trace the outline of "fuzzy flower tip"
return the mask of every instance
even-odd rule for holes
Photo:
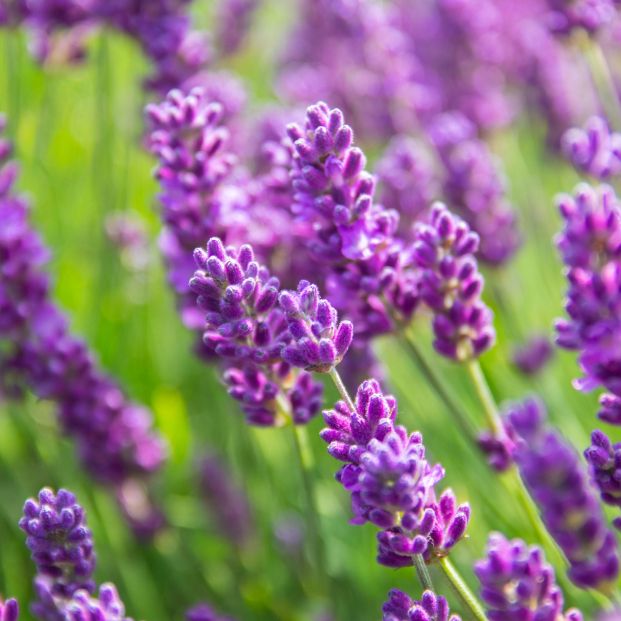
[[[285,314],[278,306],[280,282],[255,260],[252,248],[247,244],[238,249],[226,248],[219,238],[211,238],[205,250],[197,248],[194,257],[198,268],[190,282],[190,288],[197,297],[197,304],[205,314],[205,329],[203,340],[207,348],[221,358],[225,366],[224,379],[229,388],[229,394],[241,403],[251,424],[266,426],[282,423],[279,401],[283,398],[290,409],[294,423],[307,423],[318,411],[321,404],[321,385],[313,381],[307,372],[296,373],[282,355],[283,349],[293,341]]]
[[[570,564],[569,577],[579,587],[607,590],[619,574],[619,553],[614,534],[606,525],[606,520],[594,489],[589,481],[585,470],[573,448],[557,433],[545,425],[545,414],[542,404],[534,398],[513,406],[508,415],[509,420],[519,438],[515,459],[524,482],[538,506],[544,523],[565,554]]]
[[[437,351],[443,355],[458,361],[465,361],[479,356],[493,344],[495,337],[490,309],[483,303],[480,296],[483,288],[483,278],[479,272],[474,254],[478,247],[478,237],[465,222],[454,216],[441,204],[436,204],[432,210],[430,224],[417,224],[415,232],[414,258],[422,272],[420,296],[434,313],[433,328],[435,336],[434,345]]]
[[[448,602],[444,597],[437,595],[430,590],[426,590],[419,601],[414,600],[405,593],[399,590],[395,589],[389,592],[388,600],[384,604],[382,608],[383,614],[383,621],[462,621],[458,615],[450,613]]]
[[[44,488],[39,493],[38,500],[32,499],[27,500],[24,506],[24,514],[19,523],[20,528],[27,534],[26,542],[37,568],[39,576],[47,578],[51,584],[52,593],[63,597],[70,596],[80,588],[91,592],[95,589],[92,577],[95,566],[92,535],[86,524],[84,511],[70,491],[60,489],[56,495],[50,488]]]
[[[599,430],[594,430],[591,436],[591,445],[583,452],[589,465],[591,478],[598,490],[603,501],[612,506],[621,507],[621,443],[612,443],[606,434]],[[613,523],[617,528],[621,528],[621,518],[617,518]]]
[[[535,546],[529,547],[521,540],[508,541],[501,533],[493,533],[489,538],[486,557],[475,564],[475,572],[481,585],[481,596],[486,605],[488,618],[492,621],[501,621],[509,619],[519,619],[525,621],[582,621],[582,614],[575,609],[563,612],[564,599],[561,591],[556,584],[554,570],[546,561],[541,549]]]
[[[9,599],[4,601],[0,598],[0,621],[17,621],[19,616],[19,608],[17,600],[13,599]]]
[[[383,394],[376,380],[368,380],[359,387],[356,397],[354,413],[344,402],[338,402],[334,410],[323,412],[328,427],[321,432],[322,439],[328,443],[328,452],[344,464],[335,477],[351,495],[355,525],[370,522],[382,529],[378,534],[378,562],[395,567],[413,565],[413,555],[420,554],[429,562],[438,554],[444,554],[463,537],[470,517],[469,505],[463,504],[458,506],[452,493],[447,489],[437,500],[434,486],[445,476],[441,465],[432,465],[427,461],[421,435],[417,433],[409,435],[403,426],[395,426],[396,402],[392,396]]]
[[[550,360],[553,354],[553,347],[549,339],[543,335],[535,335],[526,342],[515,348],[512,354],[512,362],[523,374],[528,376],[535,375],[541,371]]]
[[[574,383],[577,388],[588,391],[601,385],[611,391],[612,395],[603,399],[600,418],[612,423],[621,422],[618,412],[618,402],[621,395],[621,358],[618,353],[621,340],[621,294],[621,271],[619,265],[621,254],[621,205],[612,188],[604,185],[597,187],[581,184],[576,189],[573,195],[563,195],[558,200],[558,206],[565,223],[562,231],[557,238],[557,245],[566,266],[566,275],[569,285],[565,306],[568,318],[556,321],[557,342],[561,347],[580,351],[579,361],[584,377]]]
[[[338,108],[331,109],[323,101],[307,108],[304,127],[294,123],[288,126],[287,133],[293,143],[294,153],[291,172],[291,177],[294,190],[294,211],[300,219],[314,222],[316,234],[310,248],[316,256],[325,261],[337,261],[343,257],[353,260],[369,259],[376,248],[390,238],[396,229],[398,218],[397,214],[374,205],[373,196],[375,183],[373,178],[365,169],[366,160],[362,151],[353,145],[353,130],[344,122],[343,113]]]
[[[296,292],[284,291],[280,293],[279,304],[285,313],[292,338],[292,342],[283,349],[283,358],[292,365],[316,372],[327,372],[342,361],[353,339],[353,324],[348,321],[338,322],[337,312],[328,300],[321,298],[317,286],[303,280],[299,284]]]
[[[133,621],[125,616],[125,607],[119,596],[115,586],[110,583],[105,583],[100,586],[98,597],[91,596],[88,591],[82,590],[75,593],[71,599],[62,609],[63,618],[73,621]]]

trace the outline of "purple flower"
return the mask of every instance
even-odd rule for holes
[[[205,603],[200,603],[186,611],[186,621],[232,621],[230,618],[222,616],[215,612],[212,607]]]
[[[225,56],[236,53],[242,46],[246,38],[251,25],[252,19],[256,11],[260,4],[260,0],[220,0],[218,8],[216,27],[216,38],[221,55]]]
[[[515,454],[515,459],[522,477],[533,498],[539,507],[542,519],[551,534],[562,549],[570,564],[569,577],[578,586],[585,588],[596,588],[606,591],[619,574],[619,555],[614,535],[607,527],[605,518],[595,492],[575,451],[560,435],[545,425],[545,416],[542,404],[534,398],[513,406],[507,417],[520,438]]]
[[[39,577],[47,581],[50,586],[50,593],[55,596],[70,597],[78,590],[83,589],[93,593],[95,586],[92,576],[95,566],[95,558],[91,531],[87,527],[83,508],[77,503],[74,495],[66,490],[60,489],[56,495],[50,488],[43,488],[39,494],[38,500],[28,499],[24,506],[24,514],[19,523],[20,527],[27,535],[26,543],[32,554],[32,558],[36,565]]]
[[[563,613],[564,601],[562,592],[555,582],[555,575],[553,567],[547,563],[541,549],[535,546],[528,547],[522,540],[516,539],[510,542],[501,533],[492,533],[489,538],[486,557],[475,564],[475,572],[481,585],[481,596],[487,607],[487,615],[490,621],[507,621],[512,618],[527,621],[582,621],[582,614],[574,609]]]
[[[125,616],[125,607],[119,596],[115,586],[110,583],[105,583],[100,586],[99,593],[97,598],[93,597],[88,591],[82,590],[75,592],[72,597],[62,608],[62,617],[63,621],[133,621]]]
[[[551,32],[562,35],[568,35],[578,29],[584,30],[590,34],[594,34],[602,27],[612,22],[616,14],[614,0],[546,0],[550,10],[547,16],[547,24]]]
[[[206,503],[217,525],[218,530],[237,547],[245,547],[254,536],[254,522],[248,498],[245,493],[232,478],[225,464],[215,455],[208,455],[201,459],[199,466],[200,489]]]
[[[621,507],[621,443],[612,443],[606,434],[599,430],[594,430],[591,436],[591,444],[584,452],[585,457],[588,464],[592,481],[600,493],[601,498],[606,504]],[[616,527],[621,527],[621,519],[617,518],[614,523]]]
[[[19,608],[17,600],[13,599],[4,600],[4,602],[0,597],[0,621],[18,621],[19,613]]]
[[[289,331],[293,341],[282,350],[283,359],[292,365],[320,373],[327,372],[340,363],[349,348],[353,338],[353,324],[348,321],[338,322],[337,312],[327,299],[321,298],[317,286],[303,280],[299,284],[296,292],[284,291],[279,294],[279,304],[286,316]]]
[[[430,224],[417,224],[415,231],[414,259],[422,272],[420,288],[420,296],[434,313],[433,327],[435,336],[434,345],[437,351],[447,357],[462,361],[477,357],[489,348],[494,342],[495,334],[492,324],[492,313],[479,297],[483,287],[483,279],[479,272],[474,254],[478,247],[478,237],[465,223],[454,216],[441,204],[436,204],[432,210]]]
[[[466,221],[479,236],[481,242],[477,252],[481,260],[492,265],[499,265],[504,263],[514,255],[520,244],[520,239],[516,224],[515,213],[506,198],[505,182],[499,167],[485,143],[476,137],[475,127],[465,118],[458,113],[446,113],[436,118],[430,126],[429,132],[430,138],[435,146],[444,168],[443,188],[445,198],[453,210]]]
[[[478,441],[479,447],[486,456],[491,467],[498,472],[504,472],[514,465],[514,455],[518,441],[518,437],[509,421],[505,417],[503,421],[503,427],[502,432],[487,430],[479,434]]]
[[[553,354],[553,349],[552,345],[547,337],[543,335],[535,335],[528,339],[525,343],[520,346],[515,348],[512,355],[513,364],[524,374],[529,376],[538,374],[548,362]]]
[[[566,267],[566,275],[569,285],[565,307],[569,318],[556,321],[557,343],[562,347],[580,351],[579,363],[586,377],[575,382],[576,387],[583,390],[589,390],[602,385],[612,392],[614,396],[604,399],[600,418],[614,423],[616,396],[621,395],[621,359],[618,353],[618,345],[621,340],[621,295],[621,271],[618,266],[621,255],[621,212],[618,200],[613,190],[608,186],[591,187],[585,183],[577,187],[573,196],[563,195],[558,200],[558,206],[566,224],[557,239],[557,244]]]
[[[388,600],[384,603],[382,608],[383,614],[383,621],[462,621],[458,615],[450,614],[449,606],[445,598],[437,595],[428,589],[423,593],[420,601],[412,600],[408,595],[401,591],[395,589],[389,592]]]
[[[584,128],[572,128],[566,131],[562,139],[562,147],[564,155],[573,165],[579,171],[602,181],[621,174],[621,134],[611,131],[605,119],[600,116],[594,116],[587,120]]]
[[[204,311],[206,327],[203,338],[205,345],[229,366],[224,375],[225,382],[229,387],[229,394],[241,403],[250,423],[264,426],[285,422],[280,419],[278,401],[284,398],[295,422],[306,423],[316,412],[320,403],[319,388],[301,374],[292,373],[291,366],[283,357],[283,350],[292,340],[285,313],[277,306],[280,282],[255,260],[252,248],[246,244],[238,250],[225,248],[220,238],[210,238],[206,250],[196,249],[194,256],[198,269],[190,282],[190,288],[197,296],[197,304]]]
[[[293,143],[294,153],[291,175],[294,191],[294,213],[302,220],[313,221],[316,233],[310,244],[311,251],[322,261],[337,262],[343,257],[353,260],[369,259],[378,247],[390,240],[395,231],[398,220],[396,213],[374,205],[373,198],[375,183],[373,177],[364,170],[366,162],[365,156],[361,150],[353,146],[353,130],[345,124],[342,112],[338,108],[330,109],[323,101],[307,108],[305,125],[290,124],[287,129],[289,137]]]

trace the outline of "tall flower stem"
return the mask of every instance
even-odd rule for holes
[[[337,367],[332,367],[329,372],[329,374],[333,381],[339,393],[342,398],[346,403],[348,407],[351,411],[355,411],[355,406],[353,401],[341,377],[336,368]]]
[[[489,427],[494,433],[504,435],[504,429],[500,413],[479,362],[476,358],[468,361],[464,364],[482,407]]]
[[[435,589],[425,561],[421,554],[417,554],[413,557],[416,573],[419,581],[424,590],[430,590],[435,592]]]
[[[595,39],[583,31],[578,31],[575,35],[578,47],[586,59],[590,75],[594,84],[603,107],[610,121],[616,130],[621,130],[621,109],[619,99],[613,77],[608,62],[600,45]]]
[[[321,524],[312,475],[314,468],[314,461],[310,447],[306,427],[301,425],[296,425],[293,421],[289,406],[280,394],[277,401],[279,410],[286,420],[291,429],[305,497],[307,513],[307,525],[312,543],[314,571],[317,587],[321,593],[325,593],[325,552],[323,539],[321,533]]]
[[[439,564],[444,574],[459,597],[470,613],[471,618],[477,621],[487,621],[487,617],[479,601],[467,585],[457,570],[448,557],[443,557],[439,559]]]

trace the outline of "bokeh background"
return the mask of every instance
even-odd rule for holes
[[[140,84],[148,66],[137,47],[125,38],[106,30],[92,38],[87,61],[76,68],[42,68],[27,54],[25,34],[0,30],[0,110],[6,112],[22,173],[18,188],[32,199],[34,222],[54,254],[51,264],[55,297],[70,316],[74,331],[86,339],[102,363],[134,399],[150,407],[170,447],[170,459],[156,481],[158,497],[164,501],[171,524],[151,543],[141,543],[129,532],[112,498],[79,468],[71,442],[58,433],[51,405],[29,398],[24,404],[0,405],[0,592],[29,602],[34,569],[17,523],[24,500],[45,485],[71,488],[86,507],[98,554],[97,581],[115,581],[131,617],[153,621],[181,619],[187,606],[207,599],[221,612],[242,619],[315,619],[328,612],[338,619],[376,620],[388,589],[416,584],[412,569],[392,570],[375,564],[375,528],[349,526],[348,496],[332,479],[336,466],[317,435],[323,424],[319,417],[309,427],[324,539],[328,553],[325,573],[329,587],[325,598],[314,597],[304,518],[305,505],[290,429],[250,429],[220,383],[215,371],[192,356],[192,336],[180,323],[158,251],[157,185],[152,178],[154,162],[142,147],[144,93]],[[527,109],[513,124],[495,135],[491,148],[503,161],[525,241],[515,260],[488,276],[484,299],[495,310],[499,344],[481,359],[495,395],[502,402],[538,392],[549,408],[551,419],[580,451],[586,446],[597,406],[595,396],[576,392],[570,384],[578,372],[574,354],[557,351],[551,364],[536,379],[524,379],[509,362],[512,348],[536,332],[551,334],[553,319],[562,315],[564,281],[552,238],[561,224],[552,199],[557,192],[571,190],[579,177],[546,149],[544,129]],[[423,432],[430,456],[445,465],[448,485],[474,509],[468,540],[454,550],[455,561],[474,587],[471,560],[481,557],[489,530],[498,530],[533,541],[535,537],[513,492],[502,485],[470,445],[417,370],[402,342],[388,337],[376,345],[388,371],[388,385],[399,398],[401,423]],[[250,498],[257,529],[253,543],[241,551],[224,540],[197,487],[196,459],[207,450],[218,453]],[[248,88],[250,108],[277,100],[272,88],[274,62],[292,18],[292,8],[277,0],[263,3],[244,51],[227,62]],[[143,222],[149,235],[147,253],[136,266],[110,240],[104,227],[110,214],[129,211]],[[428,321],[422,317],[415,326],[416,335],[452,391],[478,424],[484,419],[461,370],[431,353]],[[567,586],[568,602],[592,610],[593,599]],[[195,20],[208,27],[212,16],[206,2],[196,2]],[[326,406],[337,398],[332,386],[326,386]],[[283,533],[294,545],[282,545]]]

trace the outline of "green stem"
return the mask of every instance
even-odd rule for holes
[[[495,434],[504,435],[505,433],[501,417],[497,406],[481,367],[477,359],[472,359],[464,364],[481,404],[489,427]]]
[[[417,366],[429,384],[460,426],[465,435],[475,441],[475,433],[466,413],[457,402],[445,388],[434,370],[429,364],[423,355],[411,334],[406,331],[405,338],[402,342]]]
[[[420,553],[413,556],[414,565],[417,575],[419,581],[424,590],[430,590],[435,592],[434,586],[429,573],[427,566],[423,557]]]
[[[621,109],[619,105],[619,100],[613,77],[611,73],[609,65],[601,47],[598,42],[591,37],[585,32],[578,32],[576,35],[578,46],[582,52],[586,59],[593,83],[594,83],[599,97],[609,119],[617,130],[621,128]]]
[[[443,572],[451,584],[453,588],[471,614],[471,617],[477,621],[488,621],[485,613],[480,603],[477,598],[472,592],[448,557],[444,557],[439,559],[439,564]]]
[[[329,374],[333,381],[338,391],[342,398],[346,403],[351,412],[355,412],[355,406],[353,401],[351,397],[348,392],[346,387],[336,368],[337,367],[332,367],[329,372]]]

